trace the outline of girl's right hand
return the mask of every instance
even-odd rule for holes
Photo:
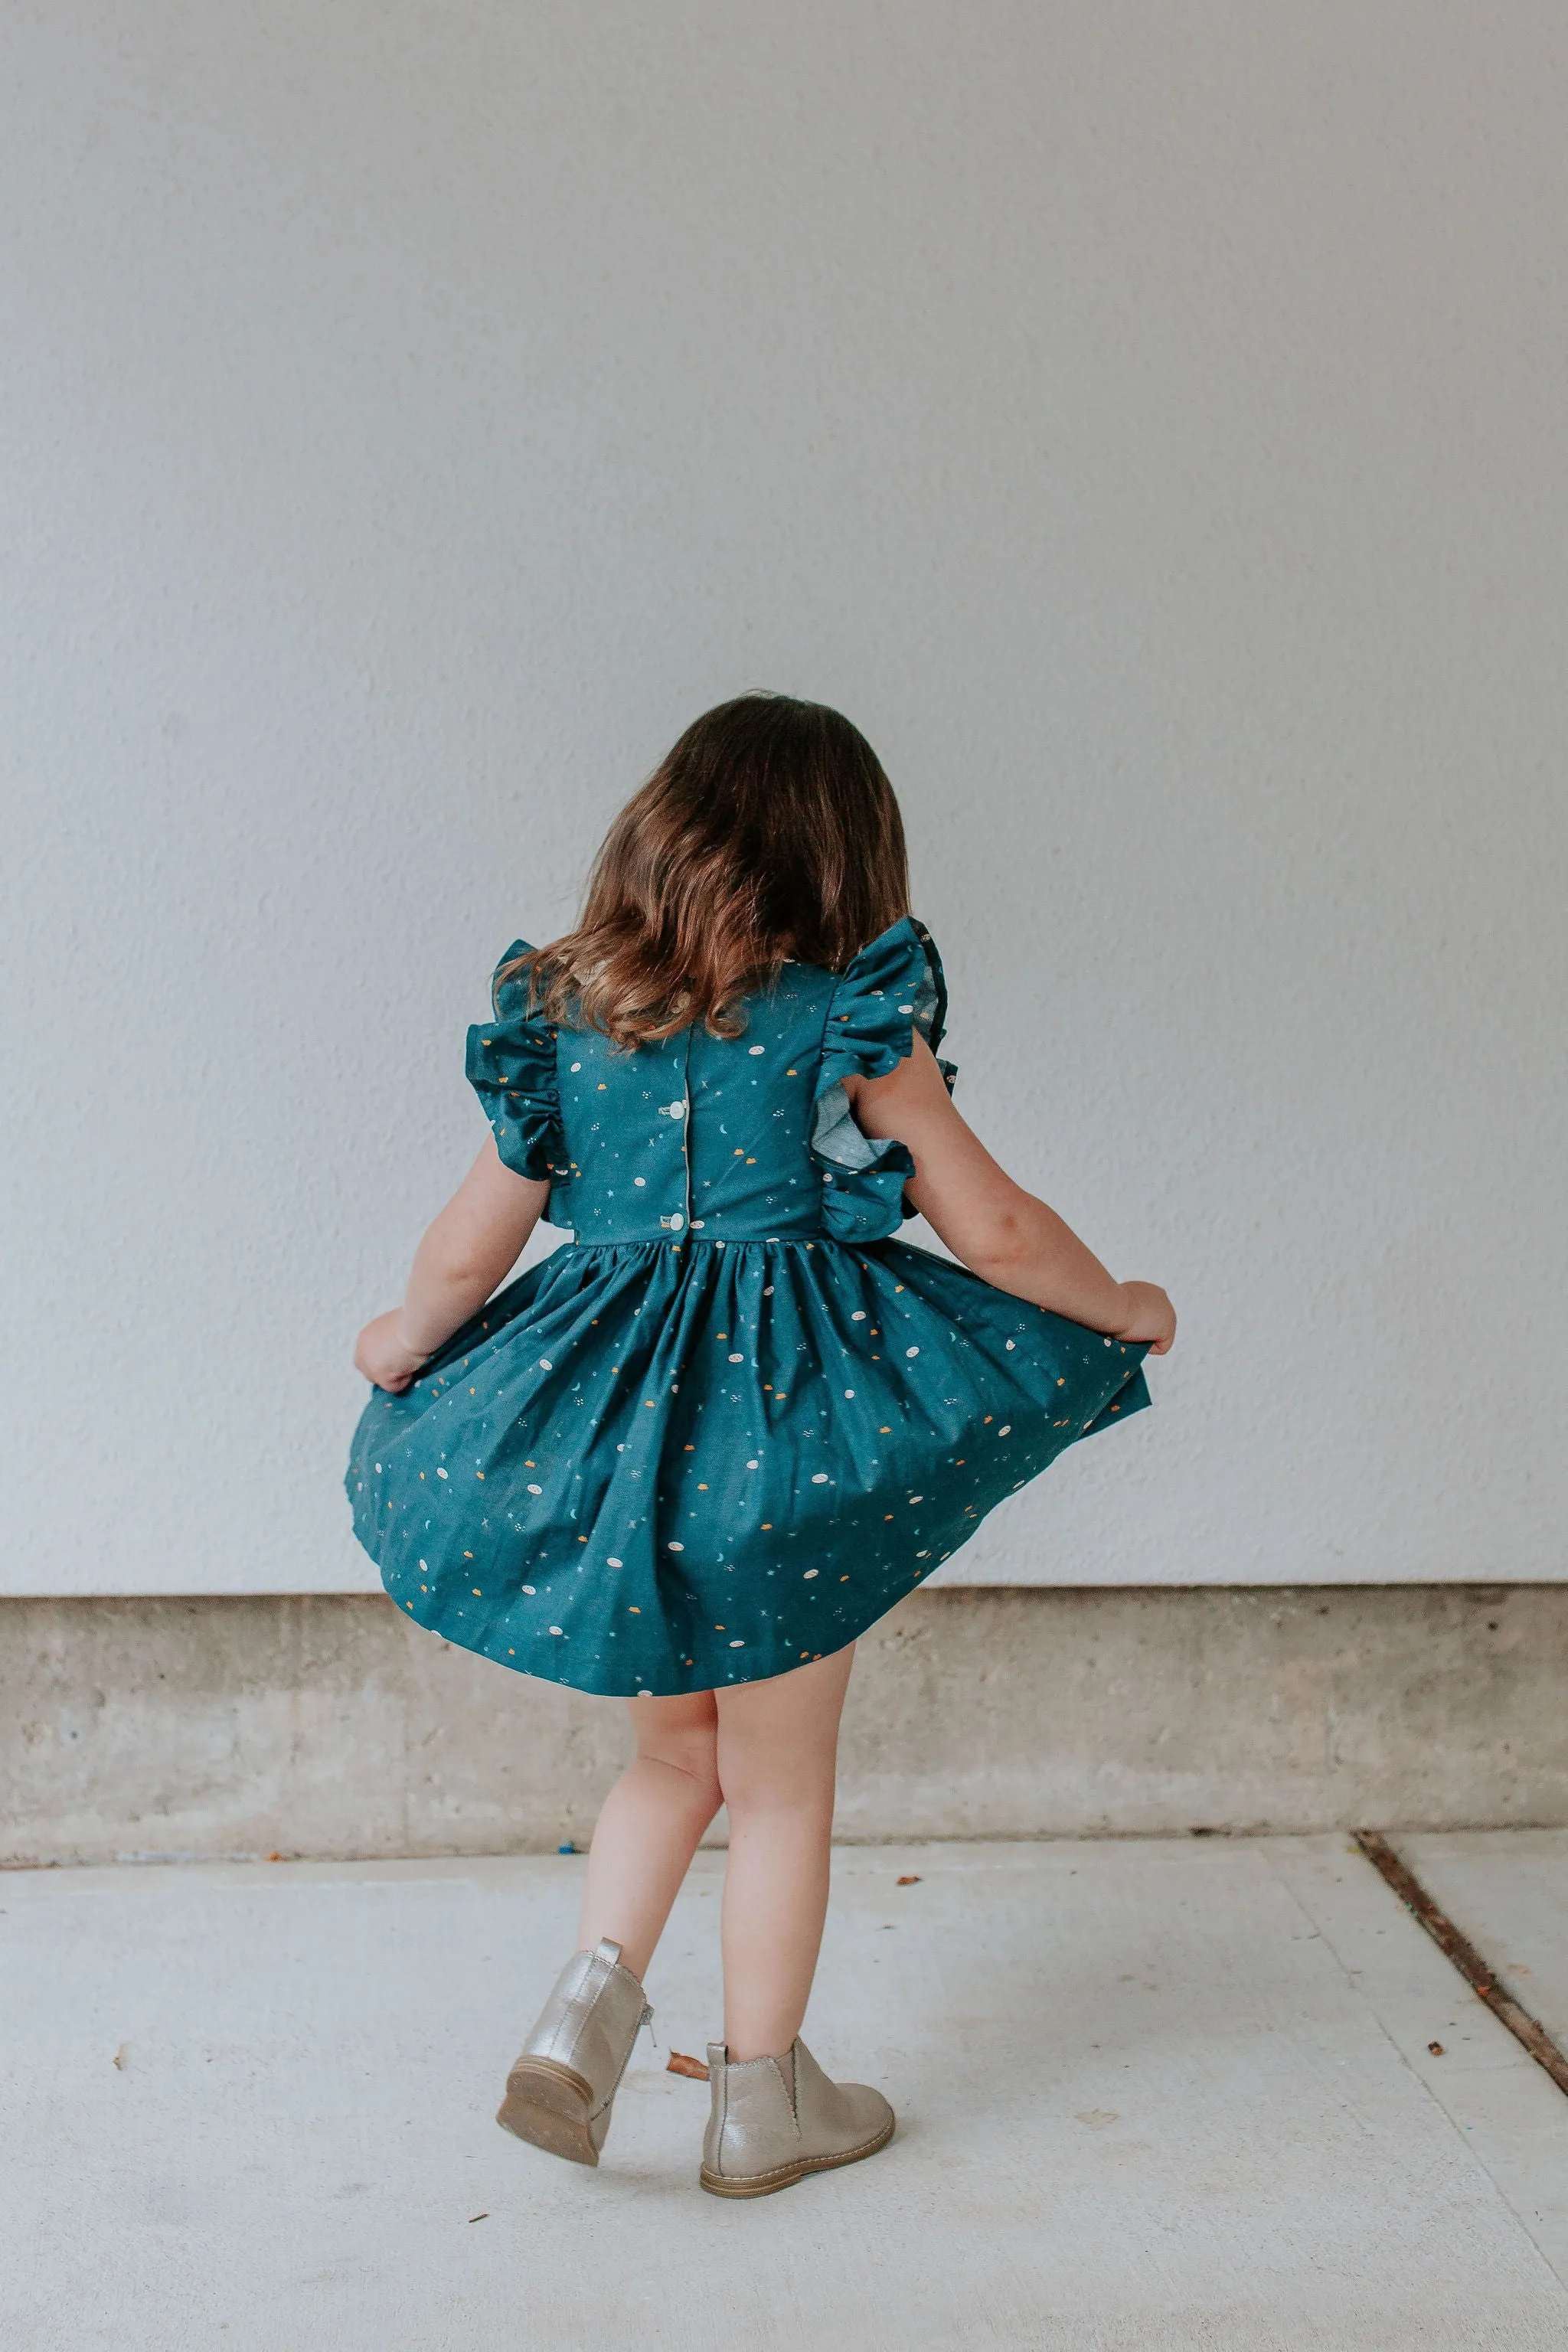
[[[1170,1351],[1176,1331],[1176,1316],[1172,1303],[1163,1288],[1150,1283],[1131,1281],[1121,1286],[1131,1304],[1130,1319],[1114,1336],[1121,1339],[1147,1345],[1152,1355],[1163,1355]]]

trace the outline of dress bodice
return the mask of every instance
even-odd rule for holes
[[[468,1074],[486,1106],[503,1160],[524,1174],[552,1181],[551,1222],[572,1229],[579,1244],[880,1238],[895,1231],[904,1213],[901,1191],[913,1165],[901,1144],[868,1141],[851,1118],[845,1078],[885,1074],[910,1051],[916,1029],[935,1045],[946,1001],[936,950],[920,926],[906,919],[868,946],[843,974],[800,963],[785,964],[773,985],[745,999],[741,1034],[717,1037],[700,1024],[627,1052],[594,1029],[542,1024],[528,1011],[526,979],[499,983],[496,1020],[469,1031]],[[527,950],[517,941],[502,964]]]
[[[597,1032],[562,1032],[557,1042],[557,1076],[570,1178],[567,1205],[578,1242],[639,1242],[690,1234],[710,1240],[813,1237],[824,1230],[824,1177],[810,1156],[815,1085],[834,975],[809,966],[787,965],[775,990],[747,1002],[745,1028],[736,1039],[716,1037],[699,1026],[626,1054]]]

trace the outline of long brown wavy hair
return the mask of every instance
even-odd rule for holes
[[[752,691],[710,710],[689,728],[612,824],[594,864],[577,928],[501,970],[499,982],[528,972],[533,1003],[543,1020],[596,1028],[627,1049],[702,1022],[713,1034],[734,1037],[743,1027],[740,999],[770,983],[788,958],[839,971],[861,948],[910,911],[907,854],[900,808],[879,760],[860,732],[835,709],[780,695]]]

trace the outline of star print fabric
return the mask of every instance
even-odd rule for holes
[[[374,1390],[356,1431],[346,1484],[357,1533],[401,1609],[426,1628],[514,1669],[598,1694],[676,1694],[767,1677],[845,1646],[958,1549],[987,1513],[1073,1443],[1146,1406],[1142,1347],[1113,1340],[994,1289],[961,1267],[895,1240],[911,1163],[903,1145],[868,1142],[852,1121],[844,1078],[891,1071],[919,1033],[941,1043],[946,989],[930,935],[908,919],[870,944],[842,976],[797,963],[745,1005],[745,1030],[731,1041],[695,1029],[626,1054],[594,1031],[555,1030],[529,1017],[526,981],[500,983],[494,1019],[469,1031],[468,1069],[508,1165],[552,1183],[550,1217],[574,1239],[501,1292],[395,1397]]]

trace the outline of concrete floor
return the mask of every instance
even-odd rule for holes
[[[579,1859],[100,1868],[0,1876],[4,1953],[0,2336],[9,2352],[458,2352],[941,2347],[1465,2352],[1568,2346],[1568,2102],[1466,1988],[1353,1848],[1332,1837],[848,1848],[837,1856],[835,1904],[809,2036],[825,2063],[884,2086],[900,2110],[900,2137],[878,2159],[749,2206],[707,2199],[694,2182],[707,2089],[663,2071],[669,2048],[699,2053],[720,2015],[714,1933],[722,1856],[700,1856],[650,1978],[659,2049],[642,2044],[597,2173],[557,2164],[500,2134],[489,2118],[515,2045],[572,1940]],[[1404,1849],[1485,1948],[1507,1949],[1542,2014],[1568,2015],[1568,1834],[1522,1832],[1406,1840]]]

